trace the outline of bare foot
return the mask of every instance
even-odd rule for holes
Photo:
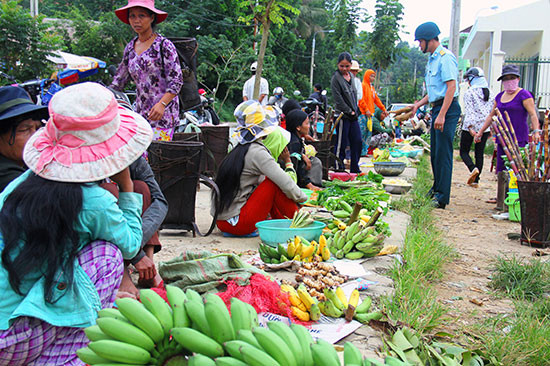
[[[131,278],[127,266],[124,269],[123,275],[120,286],[117,293],[116,298],[129,297],[135,298],[135,299],[139,298],[139,292],[137,288],[133,283]]]

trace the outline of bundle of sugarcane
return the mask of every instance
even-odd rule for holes
[[[536,145],[532,140],[528,145],[525,162],[518,142],[517,137],[509,116],[507,112],[503,116],[497,108],[496,111],[496,116],[493,116],[493,122],[491,127],[510,163],[511,168],[519,180],[526,181],[546,181],[550,179],[549,127],[549,112],[546,111],[543,132],[538,154]]]

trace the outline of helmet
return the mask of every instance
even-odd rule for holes
[[[469,79],[469,80],[475,77],[484,77],[484,73],[482,69],[477,67],[472,67],[467,70],[463,77],[465,79]]]
[[[202,95],[206,94],[206,93],[205,89],[201,88],[197,90],[199,91],[198,92],[202,97]]]
[[[250,70],[254,72],[257,70],[257,63],[256,61],[252,63],[250,67]]]
[[[427,22],[418,26],[415,31],[415,40],[420,40],[422,39],[428,41],[435,38],[441,33],[440,30],[437,25],[433,22]]]
[[[273,91],[273,94],[284,94],[284,91],[282,87],[275,87]]]

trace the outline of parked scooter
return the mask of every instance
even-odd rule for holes
[[[206,92],[202,89],[199,89],[201,103],[181,112],[182,117],[179,124],[175,129],[175,133],[188,131],[191,129],[190,125],[198,126],[206,124],[215,125],[219,125],[220,119],[213,107],[214,105],[214,99],[205,97]]]
[[[326,106],[325,104],[317,99],[312,97],[308,97],[308,98],[300,102],[303,111],[307,113],[310,121],[310,135],[315,138],[317,138],[317,135],[322,133],[325,120]],[[323,90],[322,95],[326,95],[326,90]]]
[[[40,105],[47,105],[54,93],[62,89],[56,82],[56,79],[34,79],[26,81],[22,83],[17,83],[15,78],[3,72],[0,72],[0,76],[12,82],[11,86],[18,86],[26,90],[29,95],[34,103]]]

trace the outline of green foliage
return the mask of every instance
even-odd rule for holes
[[[545,293],[550,293],[550,264],[536,259],[527,262],[516,257],[507,258],[499,257],[495,261],[494,271],[491,282],[492,287],[504,292],[509,296],[516,299],[535,300]]]
[[[390,64],[393,58],[397,43],[399,40],[399,32],[401,28],[400,23],[403,17],[403,5],[397,0],[377,0],[375,7],[375,15],[373,23],[373,30],[368,38],[370,46],[369,53],[369,57],[378,68],[386,69]]]
[[[336,57],[338,53],[345,51],[351,52],[352,48],[357,37],[356,35],[359,21],[360,22],[365,14],[360,7],[361,0],[330,0],[326,2],[332,18],[333,20],[330,25],[331,29],[335,29],[334,37],[336,40],[336,54],[332,57]]]
[[[417,176],[411,192],[411,199],[398,205],[412,217],[406,232],[403,253],[403,264],[396,262],[392,270],[392,276],[394,280],[395,292],[392,296],[383,299],[383,306],[390,319],[395,322],[400,321],[420,332],[430,330],[440,325],[444,321],[447,311],[436,299],[437,294],[431,282],[440,279],[443,274],[443,266],[453,258],[453,250],[441,240],[441,232],[437,229],[432,213],[431,199],[427,195],[429,188],[432,184],[428,159],[423,156],[417,170]]]
[[[0,37],[0,70],[13,77],[19,82],[41,76],[48,76],[53,70],[53,66],[45,57],[56,49],[60,41],[60,37],[54,34],[48,30],[48,25],[43,22],[43,16],[33,18],[27,10],[20,6],[18,1],[11,0],[5,1],[0,2]]]

